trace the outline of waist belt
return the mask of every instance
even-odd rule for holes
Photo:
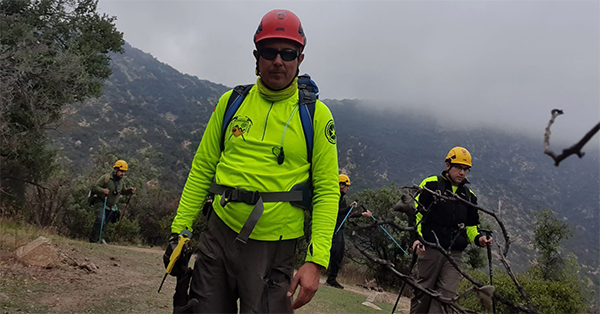
[[[264,207],[263,202],[299,202],[303,200],[303,192],[299,190],[296,190],[284,192],[265,192],[251,191],[243,189],[238,189],[217,184],[213,181],[209,189],[210,192],[221,196],[220,203],[221,207],[225,207],[228,202],[242,202],[254,206],[249,216],[235,240],[245,244],[248,240],[251,233],[258,221],[264,211]]]

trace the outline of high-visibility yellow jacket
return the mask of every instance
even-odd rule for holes
[[[340,194],[338,182],[338,165],[335,130],[331,111],[320,101],[316,102],[313,122],[314,138],[312,165],[308,162],[304,132],[298,110],[298,92],[281,101],[271,102],[262,98],[254,85],[231,120],[224,137],[224,150],[221,152],[221,130],[227,102],[232,92],[228,91],[220,98],[209,121],[194,159],[172,226],[172,232],[177,233],[186,228],[190,229],[204,202],[213,177],[217,184],[254,191],[265,192],[289,191],[295,185],[307,181],[311,171],[313,188],[312,232],[306,260],[327,267],[332,237],[337,215],[337,207]],[[267,241],[294,239],[303,236],[304,217],[303,210],[286,202],[266,202],[264,206],[264,212],[250,235],[251,239]],[[239,202],[232,202],[223,207],[219,204],[220,196],[216,195],[213,204],[215,213],[234,231],[239,232],[254,206]],[[278,164],[277,157],[279,147],[284,147],[285,158],[283,164]]]
[[[422,206],[430,211],[426,219],[421,212],[416,214],[417,231],[426,241],[435,243],[438,241],[443,248],[463,251],[470,242],[479,246],[479,218],[477,209],[465,205],[459,202],[441,201],[432,205],[434,198],[429,192],[424,191],[416,197],[415,207]],[[455,193],[460,197],[471,202],[472,204],[477,205],[477,196],[464,185],[469,183],[466,179],[457,186],[452,185],[446,176],[448,172],[444,171],[440,176],[430,176],[422,181],[419,187],[426,187],[432,190],[440,190],[438,180],[446,180],[445,191],[440,191],[445,194],[450,192]],[[457,226],[461,223],[465,224],[465,230],[461,232]]]

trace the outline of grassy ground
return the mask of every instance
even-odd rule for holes
[[[172,292],[175,286],[175,279],[169,276],[160,293],[156,293],[164,272],[161,256],[164,250],[157,248],[146,248],[91,244],[84,241],[77,241],[64,238],[47,231],[21,226],[0,220],[0,313],[171,313]],[[339,281],[346,285],[346,289],[341,290],[322,285],[312,302],[295,312],[300,314],[317,313],[390,313],[396,296],[391,293],[376,293],[346,282],[342,276]],[[27,243],[41,235],[50,238],[63,262],[52,270],[21,264],[12,253],[17,247]],[[368,299],[384,310],[380,311],[361,305]],[[98,268],[91,272],[77,266],[83,264],[93,265]],[[407,300],[403,299],[399,307],[403,309],[407,307]]]

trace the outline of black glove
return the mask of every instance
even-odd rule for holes
[[[189,267],[188,266],[191,255],[188,249],[188,244],[186,243],[182,249],[181,254],[175,263],[170,273],[172,276],[179,277],[183,276],[186,272]],[[172,233],[169,239],[169,243],[163,256],[163,261],[166,269],[168,267],[170,260],[171,255],[178,244],[179,238],[179,234],[175,233]]]

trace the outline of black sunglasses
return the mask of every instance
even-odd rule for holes
[[[287,49],[279,50],[272,48],[262,48],[258,50],[258,54],[262,57],[267,60],[274,60],[278,54],[279,55],[280,55],[282,60],[287,61],[291,61],[299,57],[300,53],[298,50],[291,49]]]
[[[463,170],[461,171],[469,172],[471,168],[471,167],[460,165],[453,165],[453,167],[457,168],[459,171]]]

